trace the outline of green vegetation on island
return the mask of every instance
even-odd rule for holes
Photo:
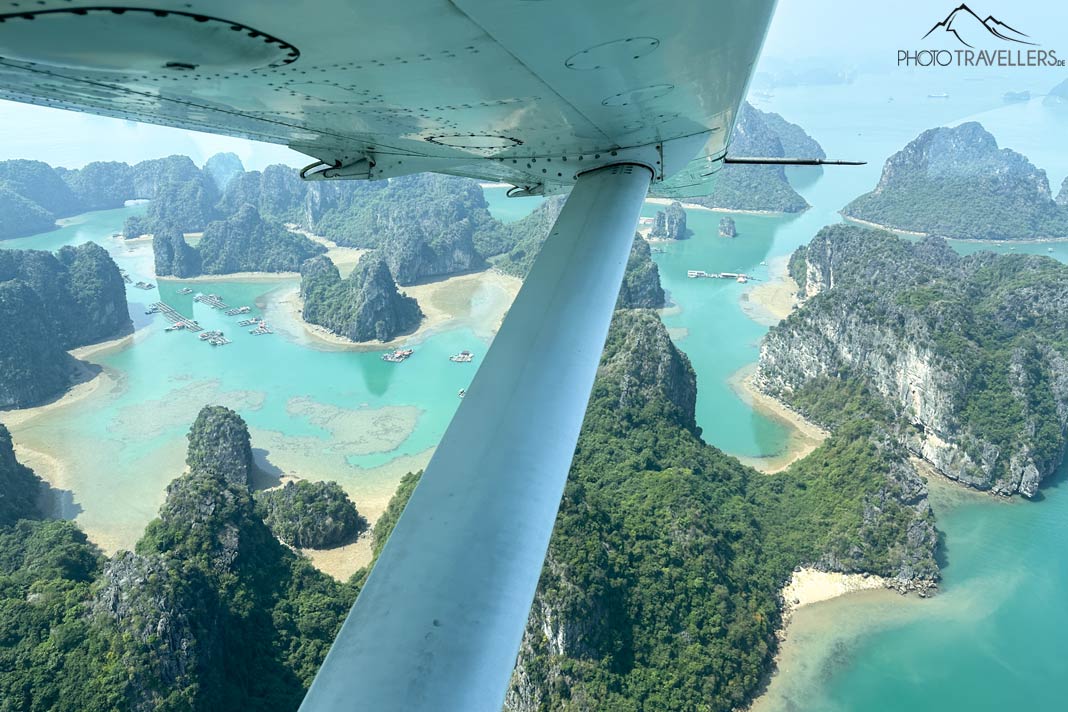
[[[889,433],[895,442],[924,458],[941,473],[975,487],[999,493],[1033,496],[1064,459],[1068,434],[1068,267],[1044,256],[979,254],[961,257],[941,238],[928,238],[916,243],[886,233],[843,224],[824,228],[808,246],[797,249],[790,261],[790,273],[799,283],[804,305],[768,333],[762,345],[759,378],[762,388],[826,425],[830,414],[852,408],[858,393],[878,403],[869,418]]]
[[[202,269],[205,274],[224,274],[248,271],[279,272],[297,272],[305,261],[325,252],[326,248],[302,235],[290,231],[280,224],[263,219],[253,206],[245,205],[228,218],[210,223],[196,248],[201,258]]]
[[[325,255],[305,262],[301,270],[301,295],[303,302],[302,315],[305,321],[322,326],[334,333],[355,341],[387,341],[417,328],[423,316],[416,300],[400,292],[385,260],[376,250],[363,255],[350,275],[343,280],[336,266]]]
[[[926,131],[888,159],[876,189],[856,199],[843,209],[843,215],[893,229],[911,231],[951,238],[990,240],[1007,240],[1068,237],[1068,206],[1054,202],[1045,172],[1035,167],[1022,155],[1008,149],[999,149],[995,138],[977,122],[968,122],[952,128],[937,128]]]
[[[713,192],[708,196],[685,199],[690,202],[707,207],[743,211],[761,211],[791,213],[801,212],[810,206],[789,183],[783,166],[726,165],[718,172]],[[732,135],[728,154],[737,157],[824,157],[822,148],[799,127],[786,121],[780,115],[767,113],[754,108],[748,103],[743,103]]]
[[[39,486],[33,473],[10,474],[15,463],[5,431],[0,428],[0,558],[0,629],[7,633],[0,649],[0,708],[100,712],[107,710],[296,710],[357,593],[357,586],[332,580],[278,542],[261,519],[241,472],[248,443],[246,426],[233,411],[214,409],[198,418],[190,433],[189,472],[172,481],[158,518],[149,525],[135,552],[120,552],[106,559],[71,522],[40,520],[24,492]]]
[[[342,488],[335,482],[315,482],[301,480],[287,482],[284,486],[259,493],[256,498],[261,515],[274,534],[286,544],[299,548],[327,549],[351,542],[367,528],[367,522],[359,513]]]
[[[0,339],[0,408],[32,406],[59,394],[70,384],[77,363],[65,352],[70,349],[118,336],[131,328],[124,283],[118,268],[104,249],[90,241],[77,247],[64,247],[56,253],[32,250],[0,250],[0,321],[5,327],[4,339]]]
[[[696,378],[687,358],[677,350],[654,312],[622,309],[613,320],[505,709],[514,711],[603,709],[620,710],[733,710],[750,701],[770,668],[781,618],[779,591],[797,565],[806,564],[829,570],[873,572],[893,579],[896,586],[925,588],[939,575],[933,554],[936,538],[923,484],[898,451],[889,450],[860,426],[832,437],[813,454],[778,476],[758,473],[703,442],[694,420]]]

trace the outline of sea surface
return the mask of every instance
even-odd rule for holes
[[[108,549],[131,546],[162,501],[166,484],[181,471],[187,427],[203,403],[225,403],[249,420],[258,457],[273,474],[289,472],[316,479],[338,479],[360,507],[381,508],[405,470],[419,466],[441,435],[488,344],[488,336],[467,326],[435,332],[413,344],[417,354],[400,366],[381,362],[380,352],[339,351],[314,343],[294,328],[263,337],[242,333],[229,318],[176,293],[182,284],[165,281],[161,291],[127,290],[138,333],[130,345],[92,359],[104,366],[105,386],[71,406],[55,410],[16,428],[16,441],[51,455],[64,464],[63,485],[71,490],[67,510]],[[779,670],[758,710],[1064,710],[1068,692],[1068,499],[1063,475],[1034,502],[999,501],[936,481],[931,495],[945,540],[943,592],[927,601],[882,591],[866,592],[803,608],[795,613]],[[774,456],[787,447],[789,425],[754,411],[727,384],[739,369],[757,360],[759,340],[767,329],[742,310],[746,293],[822,226],[839,221],[838,209],[877,183],[883,161],[926,128],[978,119],[1006,146],[1018,150],[1047,171],[1055,192],[1068,172],[1067,116],[1043,106],[1040,95],[1063,77],[1041,72],[1009,72],[1004,75],[904,71],[861,76],[851,85],[779,89],[756,104],[803,125],[834,158],[868,160],[868,166],[791,172],[791,178],[813,208],[797,216],[733,215],[740,235],[731,241],[717,237],[719,212],[689,210],[690,240],[652,245],[672,305],[662,316],[677,343],[690,356],[698,375],[697,420],[708,442],[738,456]],[[106,247],[133,278],[153,281],[150,248],[111,238],[127,216],[145,208],[132,207],[78,216],[56,232],[0,243],[0,247],[52,249],[93,239]],[[280,291],[294,288],[294,280],[191,282],[196,292],[217,292],[228,304],[271,310]],[[214,349],[183,333],[165,333],[162,318],[143,315],[144,306],[161,298],[211,328],[222,328],[235,343]],[[510,223],[539,205],[539,199],[508,200],[502,188],[485,189],[492,213]],[[991,249],[1044,254],[1068,262],[1068,243],[1032,243]],[[750,273],[753,282],[686,279],[689,269]],[[446,356],[466,347],[476,353],[475,367],[451,364]],[[1027,88],[1037,97],[1028,103],[1005,105],[1002,94]],[[955,243],[962,253],[991,247],[972,243]],[[647,203],[642,215],[651,216],[660,207]]]

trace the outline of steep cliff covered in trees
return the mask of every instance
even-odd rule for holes
[[[420,324],[423,314],[415,300],[399,291],[385,260],[376,250],[364,255],[350,275],[342,280],[336,266],[325,255],[305,262],[301,272],[301,294],[303,301],[302,315],[305,321],[322,326],[353,341],[388,341],[399,335],[412,331]]]
[[[726,165],[719,171],[712,195],[686,199],[691,202],[708,207],[731,210],[764,211],[792,213],[805,210],[809,205],[790,184],[783,166]],[[731,137],[729,155],[740,157],[823,157],[823,149],[799,127],[788,122],[778,115],[763,112],[744,102]]]
[[[880,421],[899,443],[932,464],[940,473],[981,489],[1032,496],[1063,460],[1068,436],[1068,268],[1047,257],[980,252],[963,258],[938,237],[912,243],[885,232],[841,225],[826,228],[792,256],[789,269],[801,288],[804,305],[767,334],[762,346],[759,379],[764,389],[805,412],[845,408],[863,395],[879,404]]]
[[[75,247],[64,247],[56,253],[32,250],[0,250],[0,310],[6,330],[4,338],[0,340],[0,407],[25,407],[37,404],[58,394],[69,385],[74,363],[65,351],[124,333],[131,328],[123,280],[118,268],[104,249],[91,242]]]
[[[933,555],[936,538],[923,484],[901,455],[862,430],[832,437],[816,453],[779,476],[758,474],[703,442],[694,420],[695,376],[687,358],[676,349],[654,313],[623,310],[616,315],[600,367],[507,701],[508,710],[732,710],[745,704],[757,691],[774,653],[780,616],[779,588],[799,563],[843,571],[871,571],[895,579],[901,587],[925,587],[939,575]]]
[[[12,709],[51,709],[76,711],[187,709],[296,710],[358,590],[330,579],[276,540],[260,517],[242,473],[248,432],[237,414],[218,407],[198,418],[190,433],[189,471],[172,482],[158,518],[149,525],[135,552],[121,552],[107,560],[70,521],[38,520],[23,496],[13,520],[4,508],[26,483],[12,485],[9,469],[22,467],[13,460],[5,430],[0,427],[0,575],[0,628],[10,633],[0,651],[0,699]]]

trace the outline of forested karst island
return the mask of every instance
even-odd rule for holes
[[[711,208],[727,210],[792,213],[804,211],[809,205],[789,183],[784,166],[725,165],[719,170],[714,191],[707,197],[687,198],[688,202]],[[824,150],[798,126],[787,121],[777,114],[763,112],[744,102],[741,109],[728,151],[729,155],[741,157],[780,157],[825,158]]]
[[[819,422],[862,407],[892,438],[950,478],[996,493],[1032,496],[1062,462],[1068,442],[1068,267],[1048,257],[980,252],[963,258],[939,237],[913,243],[881,231],[840,225],[824,228],[807,247],[798,248],[790,260],[790,272],[800,286],[804,305],[768,333],[761,346],[759,380],[763,388]]]
[[[356,342],[376,340],[389,341],[399,335],[409,333],[417,328],[423,316],[416,300],[400,292],[385,260],[376,250],[363,255],[350,275],[342,280],[338,269],[328,257],[322,256],[307,261],[302,265],[300,294],[303,302],[302,315],[306,322],[324,327],[330,331]]]
[[[0,323],[5,328],[0,343],[0,408],[20,408],[35,405],[59,394],[69,386],[78,365],[66,351],[127,333],[131,328],[123,279],[116,264],[102,247],[91,242],[75,247],[65,247],[54,254],[36,250],[0,250]]]
[[[1062,186],[1060,199],[1054,201],[1045,171],[1036,168],[1024,156],[1009,149],[999,149],[995,138],[978,123],[968,122],[953,128],[937,128],[926,131],[888,159],[876,189],[852,201],[842,211],[844,216],[893,229],[960,239],[1002,240],[1068,238],[1068,208],[1064,204],[1066,196]]]

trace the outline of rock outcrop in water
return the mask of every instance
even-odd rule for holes
[[[276,222],[263,219],[252,205],[244,205],[233,215],[223,220],[210,223],[196,249],[200,256],[203,273],[208,274],[224,274],[249,271],[278,272],[297,272],[306,260],[326,252],[326,248],[302,235],[291,232]]]
[[[240,486],[250,486],[255,468],[247,426],[241,417],[233,410],[220,406],[205,406],[199,413],[188,434],[187,464],[191,472],[204,473],[226,482]]]
[[[686,211],[679,202],[674,201],[666,209],[657,211],[654,217],[653,225],[649,233],[649,237],[655,239],[680,240],[689,237],[689,232],[686,225]]]
[[[1045,171],[1036,168],[1024,156],[1008,149],[999,149],[996,140],[979,123],[969,122],[953,128],[936,128],[925,132],[887,160],[880,181],[875,190],[856,199],[843,209],[843,215],[892,228],[954,238],[1000,240],[1068,237],[1068,209],[1053,200]]]
[[[843,379],[873,394],[885,408],[885,424],[896,440],[949,477],[992,493],[1034,495],[1065,457],[1068,425],[1068,268],[1047,257],[980,253],[962,258],[941,239],[929,238],[915,245],[886,233],[848,226],[833,226],[825,229],[791,258],[790,270],[805,301],[801,308],[769,332],[762,343],[759,377],[761,388],[806,412],[842,397],[840,392],[828,386],[828,379]]]
[[[719,236],[727,238],[733,238],[737,236],[737,232],[735,223],[733,219],[729,217],[725,217],[720,220],[719,227]]]
[[[307,322],[325,327],[332,332],[357,342],[374,340],[387,341],[417,328],[423,316],[416,300],[398,291],[397,286],[383,257],[373,251],[362,256],[354,271],[343,281],[335,265],[325,256],[310,260],[302,267],[301,291],[303,302],[302,316]]]

